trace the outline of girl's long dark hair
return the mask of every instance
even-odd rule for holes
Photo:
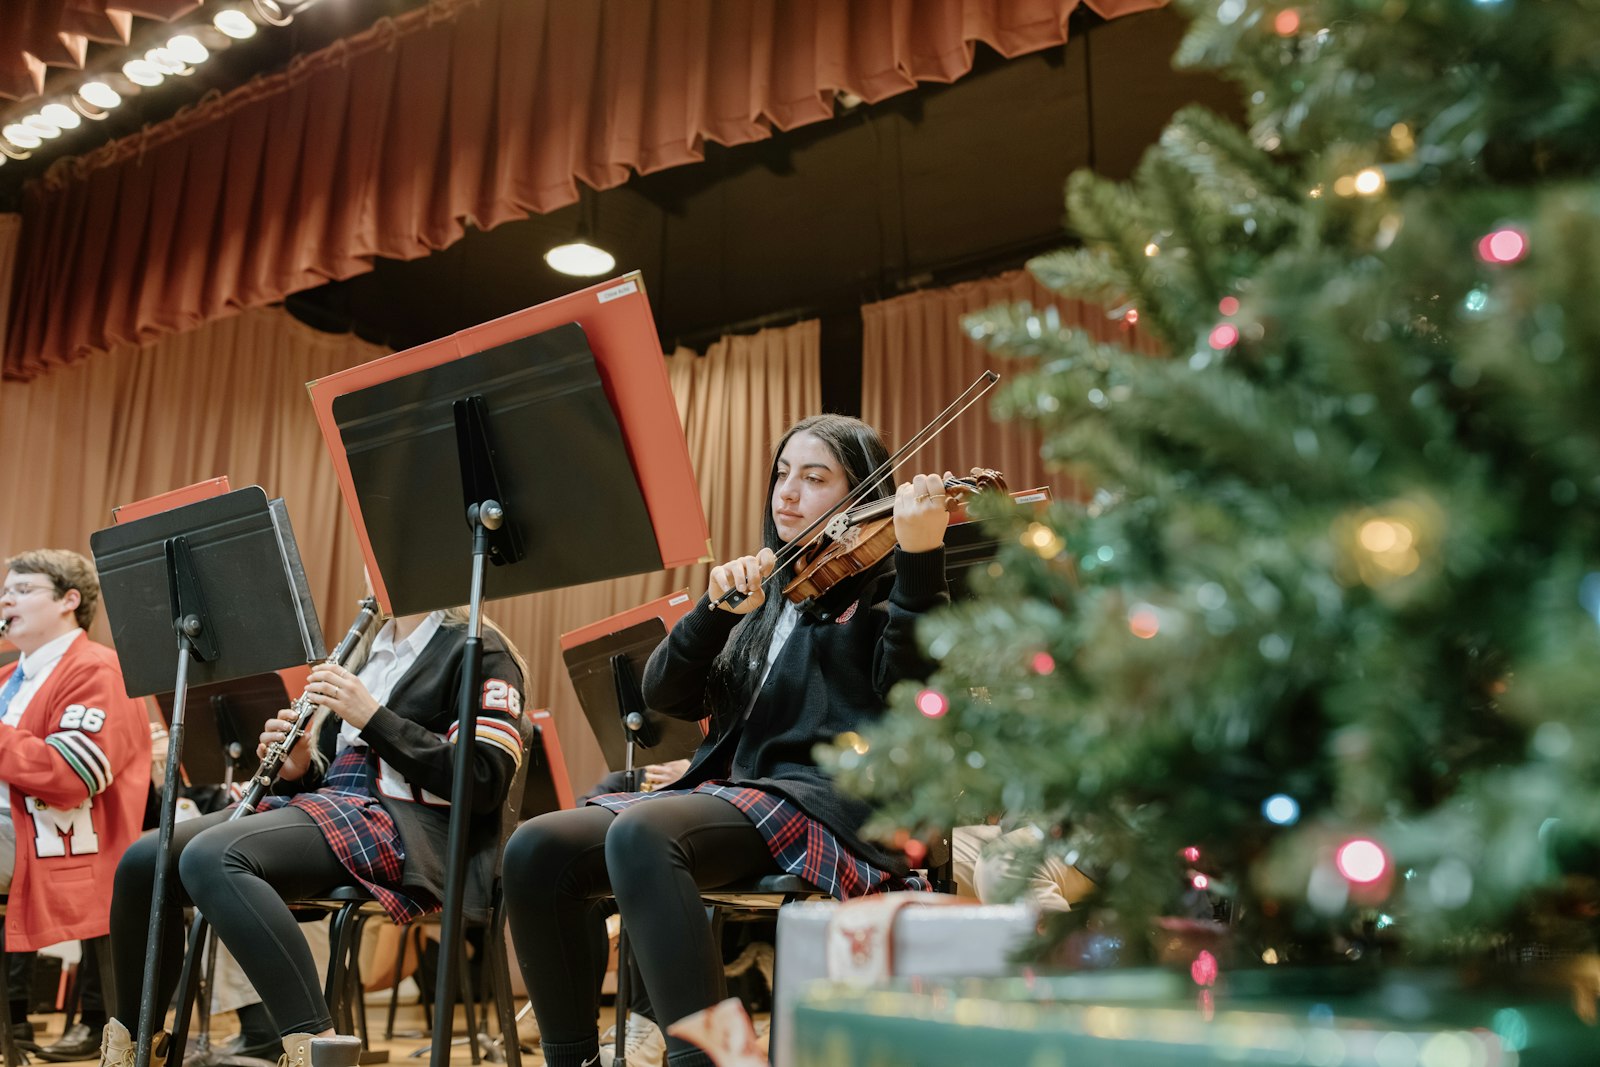
[[[707,679],[707,709],[719,724],[744,713],[765,673],[766,655],[785,600],[778,591],[792,578],[792,568],[787,568],[768,582],[766,603],[743,619],[712,666]],[[841,465],[851,490],[887,459],[889,454],[878,432],[868,424],[848,416],[826,414],[807,417],[793,424],[777,442],[771,463],[763,507],[763,546],[776,550],[782,546],[772,513],[771,498],[777,480],[778,462],[788,442],[796,433],[808,432],[824,443]],[[893,478],[884,478],[862,503],[894,493]]]

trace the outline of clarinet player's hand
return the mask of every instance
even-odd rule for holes
[[[306,695],[314,704],[326,707],[342,720],[359,730],[364,728],[378,709],[378,703],[357,676],[341,666],[329,662],[314,667],[309,676]]]
[[[284,740],[296,719],[296,712],[292,708],[281,710],[275,718],[266,720],[257,750],[257,759],[264,759],[268,748]],[[279,769],[278,779],[295,781],[304,776],[310,766],[311,758],[308,736],[303,733]]]

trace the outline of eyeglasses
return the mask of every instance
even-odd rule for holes
[[[44,591],[56,596],[57,590],[53,584],[46,584],[20,583],[15,585],[10,585],[0,588],[0,598],[20,599],[35,592]]]

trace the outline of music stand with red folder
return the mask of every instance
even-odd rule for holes
[[[449,1019],[459,964],[468,816],[472,806],[470,763],[477,716],[483,601],[683,565],[709,558],[709,533],[641,277],[635,273],[310,383],[310,396],[380,602],[399,615],[469,605],[436,997],[440,1019]],[[438,1025],[432,1042],[433,1067],[448,1063],[450,1028]]]

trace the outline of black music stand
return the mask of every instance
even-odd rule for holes
[[[660,569],[663,559],[621,428],[581,326],[570,323],[333,397],[332,409],[356,494],[353,510],[362,521],[394,614],[403,615],[459,605],[467,585],[469,612],[453,787],[431,1060],[434,1067],[447,1065],[452,1031],[448,1022],[458,980],[473,751],[481,670],[481,605],[488,600]]]
[[[187,705],[207,708],[213,713],[185,725],[192,729],[182,764],[187,784],[193,786],[219,783],[228,786],[251,777],[259,765],[255,742],[267,721],[292,703],[282,676],[273,671],[217,683],[189,687]],[[161,715],[170,722],[175,693],[163,693],[155,696]]]
[[[691,756],[706,736],[696,722],[675,719],[646,709],[638,685],[648,658],[668,633],[662,619],[650,618],[563,651],[564,662],[583,711],[610,769],[632,772],[635,747],[650,750],[651,762],[666,762]],[[629,785],[630,791],[638,787],[636,782]]]
[[[322,637],[283,500],[268,500],[261,487],[250,487],[92,533],[90,538],[107,614],[129,697],[172,692],[167,769],[161,801],[158,846],[136,1048],[136,1067],[148,1067],[157,1011],[156,994],[186,708],[190,684],[218,683],[305,663],[322,656]]]
[[[650,655],[666,636],[666,626],[661,618],[651,618],[564,650],[563,658],[585,714],[610,768],[624,771],[624,792],[639,791],[635,756],[636,748],[649,749],[653,763],[691,757],[706,737],[697,722],[668,717],[647,709],[638,683]],[[631,1000],[632,965],[625,923],[619,926],[616,1004],[616,1062],[625,1064],[627,1017]]]

